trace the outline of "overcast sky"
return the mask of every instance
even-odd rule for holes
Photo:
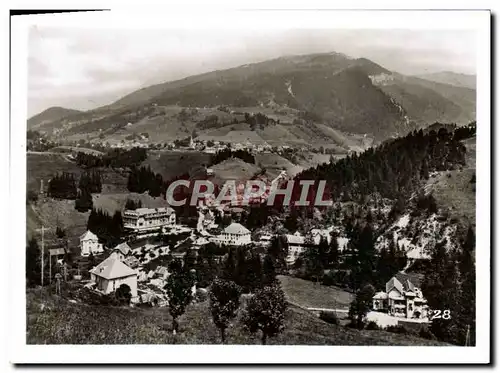
[[[31,116],[52,106],[57,106],[85,110],[110,103],[138,88],[213,70],[222,69],[292,54],[303,54],[321,52],[341,52],[353,57],[365,57],[391,70],[406,74],[418,74],[443,70],[472,74],[476,73],[476,46],[475,35],[472,31],[416,30],[257,30],[177,30],[124,30],[64,29],[35,27],[31,30],[29,36],[28,87],[28,114]]]

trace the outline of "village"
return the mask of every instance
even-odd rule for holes
[[[200,249],[209,245],[214,245],[222,249],[220,254],[216,255],[218,265],[222,266],[229,248],[243,247],[256,251],[262,257],[275,238],[281,237],[286,249],[286,267],[292,269],[305,252],[324,243],[330,244],[333,236],[337,243],[339,252],[344,261],[348,257],[347,250],[349,239],[333,226],[322,228],[311,228],[307,234],[302,234],[298,231],[292,234],[285,234],[259,229],[252,232],[239,222],[234,221],[224,227],[216,222],[216,216],[227,213],[234,214],[242,211],[241,196],[240,198],[225,204],[219,204],[208,198],[201,199],[196,207],[198,215],[196,228],[179,223],[175,210],[169,207],[127,209],[122,212],[124,233],[120,243],[112,247],[107,247],[102,244],[96,234],[89,230],[81,234],[79,247],[75,248],[81,259],[73,258],[73,262],[91,263],[87,267],[88,273],[81,273],[80,268],[70,281],[75,285],[102,296],[113,294],[124,285],[130,293],[130,306],[148,306],[163,307],[168,305],[168,297],[165,288],[170,273],[169,266],[171,262],[177,260],[184,262],[188,256],[197,256]],[[421,278],[397,272],[386,284],[384,289],[374,294],[368,320],[384,326],[398,324],[398,320],[420,323],[428,322],[429,313],[425,298],[420,289]],[[51,281],[57,282],[59,288],[62,275],[67,280],[66,248],[50,249],[49,262],[56,260],[54,273],[49,274]],[[195,283],[191,290],[193,298],[206,296],[208,290]],[[157,237],[170,237],[168,245]],[[347,317],[347,309],[334,309]],[[287,178],[284,170],[276,180]],[[311,308],[313,312],[319,310]]]

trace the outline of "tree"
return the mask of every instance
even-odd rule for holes
[[[26,277],[28,285],[32,286],[40,283],[40,275],[41,271],[40,264],[40,256],[41,252],[37,241],[34,237],[30,239],[26,248]]]
[[[225,332],[228,327],[231,320],[235,317],[240,304],[241,287],[232,281],[216,278],[212,283],[210,291],[210,307],[212,316],[214,323],[219,330],[220,331],[222,344],[224,344],[226,340]]]
[[[285,311],[287,306],[284,293],[278,283],[271,286],[267,286],[257,291],[253,297],[249,299],[243,318],[243,322],[246,327],[252,334],[260,330],[262,334],[261,339],[262,344],[265,345],[268,337],[273,337],[284,330]]]
[[[236,268],[236,260],[234,254],[235,249],[233,248],[231,249],[230,249],[225,261],[224,266],[222,273],[222,278],[226,279],[227,280],[235,280]]]
[[[95,265],[95,258],[92,252],[91,252],[89,256],[88,255],[88,260],[90,268],[93,268]]]
[[[184,314],[187,307],[192,302],[192,287],[194,284],[194,279],[191,273],[185,269],[180,261],[176,259],[170,266],[171,273],[165,286],[167,293],[169,305],[169,312],[172,317],[172,328],[174,336],[178,330],[178,317]]]
[[[375,292],[375,289],[371,284],[366,285],[358,291],[355,298],[351,303],[349,310],[349,317],[354,325],[359,329],[363,329],[363,320],[369,310],[370,310],[372,302],[372,298]]]
[[[93,203],[92,196],[89,190],[90,189],[85,188],[81,189],[78,193],[77,199],[75,201],[75,209],[80,212],[87,212],[87,211],[92,209],[93,207]]]
[[[475,346],[475,323],[476,315],[475,311],[476,301],[475,292],[476,278],[474,252],[475,248],[475,234],[473,228],[469,226],[465,240],[461,244],[462,251],[459,260],[459,268],[461,280],[461,298],[459,312],[460,325],[465,329],[465,333],[462,333],[459,343],[461,345],[465,344],[467,325],[470,329],[470,345]]]
[[[126,284],[122,284],[115,292],[115,297],[120,304],[128,305],[130,302],[132,296],[130,287]]]
[[[264,260],[262,268],[263,275],[262,276],[262,285],[265,286],[269,286],[276,283],[277,279],[276,278],[276,271],[275,267],[274,262],[270,256],[266,255],[264,258]]]

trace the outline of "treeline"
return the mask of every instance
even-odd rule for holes
[[[256,130],[258,125],[262,130],[265,126],[274,124],[279,123],[279,120],[277,121],[260,112],[253,114],[246,112],[243,113],[240,112],[236,113],[231,113],[235,116],[231,120],[227,121],[220,121],[218,116],[214,114],[207,116],[196,124],[196,128],[204,130],[205,129],[217,128],[232,124],[244,123],[248,123],[252,131]],[[230,109],[219,107],[218,110],[230,113]]]
[[[132,199],[127,199],[125,206],[125,209],[128,210],[135,210],[142,207],[142,202],[139,200],[136,201]]]
[[[118,209],[112,216],[106,212],[99,209],[97,210],[93,208],[89,216],[87,224],[87,229],[96,234],[101,242],[108,247],[112,247],[120,243],[124,230],[121,212]]]
[[[292,267],[296,276],[310,280],[321,282],[326,285],[334,285],[356,291],[369,284],[378,289],[385,287],[385,283],[396,273],[405,267],[407,260],[404,252],[392,239],[387,247],[383,247],[378,253],[375,248],[376,234],[370,224],[353,224],[347,220],[346,225],[346,233],[349,241],[344,251],[340,252],[336,233],[331,233],[329,243],[326,237],[322,237],[316,246],[309,237],[306,241],[306,247]]]
[[[299,180],[327,180],[331,194],[334,200],[359,200],[375,192],[379,192],[384,197],[394,199],[398,197],[408,197],[418,186],[418,180],[429,178],[429,172],[449,170],[465,164],[466,147],[457,139],[472,135],[472,130],[459,129],[454,134],[442,129],[425,134],[421,130],[412,132],[406,136],[385,143],[376,148],[372,148],[359,155],[350,155],[335,163],[324,164],[304,171],[295,177]]]
[[[149,195],[153,197],[157,197],[165,193],[166,188],[165,184],[161,175],[155,173],[151,170],[150,166],[144,167],[144,166],[139,168],[133,167],[131,169],[128,178],[127,187],[129,191],[141,194],[145,192],[149,192]]]
[[[117,168],[132,167],[138,165],[147,159],[147,149],[136,147],[128,150],[124,149],[112,149],[101,155],[97,155],[80,152],[78,152],[75,160],[78,165],[85,168],[106,167]]]
[[[215,165],[220,163],[230,158],[238,158],[242,160],[247,163],[255,164],[255,157],[249,152],[245,150],[239,150],[233,151],[229,148],[218,151],[211,156],[210,165]]]
[[[83,172],[80,177],[79,186],[80,190],[86,190],[90,193],[99,193],[102,191],[102,187],[101,176],[100,172],[93,170],[94,171]]]
[[[60,199],[68,199],[72,200],[76,199],[77,195],[77,190],[75,176],[73,173],[64,172],[60,174],[58,173],[49,180],[47,193],[49,197]]]

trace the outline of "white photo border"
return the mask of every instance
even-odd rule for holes
[[[490,362],[490,292],[491,162],[490,22],[490,11],[405,11],[293,10],[243,11],[225,10],[199,6],[195,9],[170,7],[161,11],[127,9],[97,12],[11,17],[11,122],[9,251],[10,306],[10,360],[14,363],[239,363],[316,363],[320,364],[407,363],[416,364],[429,363],[464,364]],[[224,19],[224,28],[305,28],[316,29],[327,28],[350,29],[420,29],[475,30],[477,34],[477,126],[476,245],[476,301],[477,345],[473,347],[438,347],[324,346],[161,345],[99,345],[26,345],[25,239],[26,221],[25,211],[26,171],[27,67],[28,29],[34,25],[41,26],[91,28],[221,28],[220,18]],[[260,22],[254,22],[257,15]]]

